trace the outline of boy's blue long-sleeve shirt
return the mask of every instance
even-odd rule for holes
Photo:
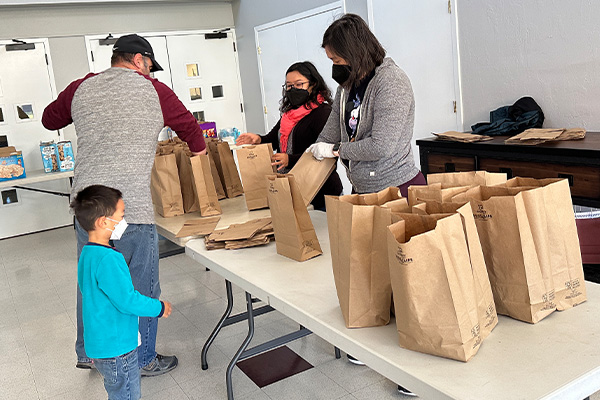
[[[156,317],[162,314],[162,305],[160,301],[143,295],[134,289],[129,270],[123,255],[111,247],[89,243],[82,250],[78,265],[78,279],[79,287],[82,293],[82,309],[84,328],[84,340],[87,356],[91,358],[112,358],[129,352],[138,347],[138,317]]]

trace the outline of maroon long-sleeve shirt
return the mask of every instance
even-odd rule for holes
[[[163,127],[170,126],[181,139],[187,142],[192,152],[205,150],[204,136],[195,119],[169,87],[155,79],[126,68],[113,67],[97,74],[91,73],[73,82],[43,111],[42,122],[47,129],[54,130],[74,123],[77,136],[77,152],[72,195],[92,184],[101,184],[121,190],[126,204],[126,218],[129,223],[142,224],[154,224],[154,214],[150,191],[150,178],[158,136]]]

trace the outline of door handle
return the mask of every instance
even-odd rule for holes
[[[511,168],[502,168],[502,167],[498,170],[502,173],[506,173],[507,175],[507,179],[511,179],[513,177],[513,173]]]
[[[574,176],[570,174],[566,174],[560,173],[558,175],[559,178],[563,178],[568,180],[569,184],[569,186],[573,186],[574,184]]]

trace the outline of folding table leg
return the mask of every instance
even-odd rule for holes
[[[226,373],[226,381],[228,400],[233,400],[232,375],[233,369],[240,358],[242,354],[246,349],[251,341],[254,335],[254,318],[252,302],[252,298],[250,293],[246,292],[247,313],[249,330],[247,336],[229,364]]]
[[[209,348],[220,331],[224,324],[226,320],[230,315],[232,311],[233,305],[233,301],[232,286],[230,281],[226,280],[225,283],[226,285],[227,303],[226,311],[225,312],[208,338],[203,347],[201,354],[201,364],[202,370],[208,369],[207,358],[207,353]]]
[[[340,349],[334,346],[335,355],[336,359],[340,359],[341,357]]]

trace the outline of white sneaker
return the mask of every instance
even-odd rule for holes
[[[347,355],[348,361],[353,364],[356,365],[361,366],[365,366],[365,363],[359,360],[348,354]]]
[[[418,397],[418,395],[412,392],[400,385],[398,385],[397,389],[399,393],[404,395],[407,396],[414,397]]]

